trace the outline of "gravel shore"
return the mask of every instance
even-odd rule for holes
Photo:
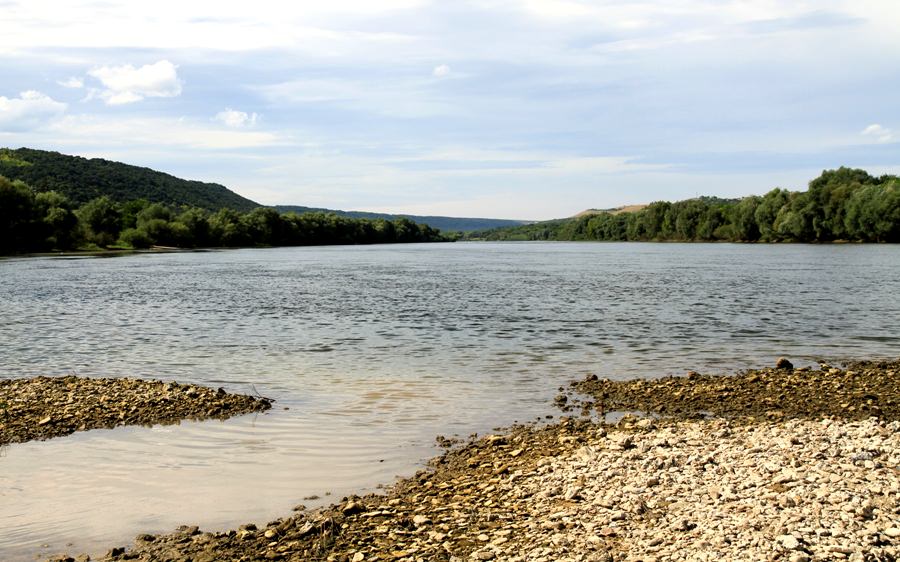
[[[725,377],[685,377],[673,382],[662,379],[658,387],[698,398],[681,402],[671,395],[657,402],[646,383],[590,381],[602,385],[608,404],[611,397],[647,397],[643,405],[659,403],[682,413],[661,419],[626,417],[614,425],[570,417],[548,426],[517,426],[502,435],[483,436],[446,452],[413,477],[400,481],[384,494],[349,498],[324,509],[306,510],[299,506],[294,514],[258,527],[250,523],[232,531],[210,533],[188,526],[166,535],[140,535],[132,547],[111,549],[104,560],[182,561],[207,562],[218,560],[324,560],[358,562],[374,560],[645,561],[681,560],[892,561],[900,557],[900,425],[892,405],[898,388],[886,388],[881,381],[894,379],[900,362],[857,364],[846,370],[828,367],[812,372],[786,368],[749,373],[739,385],[747,407],[718,412],[708,407]],[[831,386],[809,385],[807,381],[839,381],[846,390],[836,399]],[[808,396],[818,388],[822,400]],[[802,412],[792,404],[806,404]]]
[[[64,436],[79,431],[128,425],[172,424],[184,419],[225,418],[240,414],[268,409],[271,405],[269,400],[227,393],[222,389],[217,390],[195,385],[127,378],[91,378],[74,376],[0,380],[0,445]]]

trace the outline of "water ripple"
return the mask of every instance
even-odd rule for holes
[[[821,357],[896,355],[900,334],[900,247],[879,245],[865,246],[618,244],[461,244],[273,249],[124,256],[113,259],[65,258],[0,260],[0,377],[75,373],[100,376],[140,376],[199,383],[276,398],[276,408],[268,414],[173,426],[92,431],[52,441],[11,446],[0,452],[0,560],[31,559],[40,552],[96,550],[129,541],[136,533],[165,531],[185,522],[220,530],[251,520],[259,522],[287,513],[294,504],[322,502],[408,474],[433,452],[435,434],[462,435],[546,415],[556,387],[588,372],[611,377],[659,376],[691,370],[721,372],[768,363],[785,354],[800,364]]]

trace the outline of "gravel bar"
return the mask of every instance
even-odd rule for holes
[[[824,367],[817,371],[783,368],[742,374],[738,403],[748,406],[711,408],[713,391],[726,377],[681,377],[678,383],[604,383],[605,403],[653,412],[649,405],[664,404],[673,417],[624,417],[615,424],[567,417],[549,426],[514,426],[502,434],[474,438],[431,461],[428,468],[393,485],[383,494],[344,498],[340,503],[314,511],[298,506],[294,514],[262,525],[248,524],[229,531],[207,533],[189,525],[164,535],[139,535],[132,546],[112,548],[103,560],[179,561],[208,562],[216,560],[255,561],[457,561],[480,560],[592,562],[763,560],[794,562],[845,560],[856,562],[895,561],[900,557],[900,425],[892,405],[897,388],[885,388],[880,379],[894,380],[900,362],[859,363],[846,370]],[[693,407],[670,408],[675,392],[687,393],[699,383]],[[669,398],[656,400],[646,388],[671,389]],[[809,392],[824,392],[830,399],[810,397]]]
[[[184,419],[224,419],[235,415],[266,410],[272,406],[269,399],[227,393],[221,388],[217,390],[195,385],[128,378],[91,378],[75,376],[0,379],[0,445],[60,437],[79,431],[128,425],[174,424]]]

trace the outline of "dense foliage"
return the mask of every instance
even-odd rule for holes
[[[12,181],[0,175],[0,254],[113,247],[132,248],[147,248],[154,245],[186,248],[201,247],[274,246],[430,242],[447,240],[436,229],[401,218],[392,221],[348,218],[326,213],[282,214],[271,208],[259,207],[245,213],[226,208],[213,212],[197,207],[171,207],[141,199],[120,204],[105,196],[93,199],[78,207],[62,194],[53,191],[37,192],[20,180]]]
[[[497,229],[468,234],[469,239],[506,240],[592,240],[615,241],[721,241],[744,242],[829,242],[838,240],[868,242],[900,242],[900,177],[887,175],[875,178],[863,170],[843,168],[826,171],[810,182],[808,191],[798,193],[776,188],[762,196],[751,196],[735,200],[706,197],[675,202],[655,202],[638,211],[625,213],[606,212],[509,228]]]
[[[123,203],[137,199],[142,199],[171,206],[192,206],[214,211],[223,208],[229,208],[241,211],[249,211],[260,206],[218,184],[185,180],[154,170],[101,159],[89,159],[52,152],[23,148],[15,150],[0,149],[0,174],[12,180],[22,180],[40,192],[55,191],[63,195],[75,205],[81,205],[104,195],[114,202]]]
[[[299,214],[310,212],[320,212],[331,213],[352,218],[378,219],[393,220],[400,217],[407,218],[417,223],[425,224],[445,232],[467,232],[523,225],[529,221],[510,220],[506,219],[474,218],[438,216],[402,215],[361,211],[346,211],[298,206],[278,205],[273,208],[281,212],[295,212]]]

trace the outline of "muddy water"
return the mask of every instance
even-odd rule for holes
[[[218,530],[283,515],[298,503],[313,505],[411,473],[434,452],[434,435],[464,435],[548,414],[556,387],[588,372],[619,378],[679,373],[691,369],[715,373],[769,363],[782,354],[801,364],[822,357],[897,356],[900,343],[900,248],[889,246],[795,246],[532,243],[303,248],[141,255],[107,258],[35,258],[0,260],[0,377],[60,374],[143,376],[211,385],[276,398],[272,413],[177,426],[93,431],[51,441],[10,446],[0,450],[0,560],[28,559],[63,550],[93,553],[144,532],[167,531],[184,522]]]

